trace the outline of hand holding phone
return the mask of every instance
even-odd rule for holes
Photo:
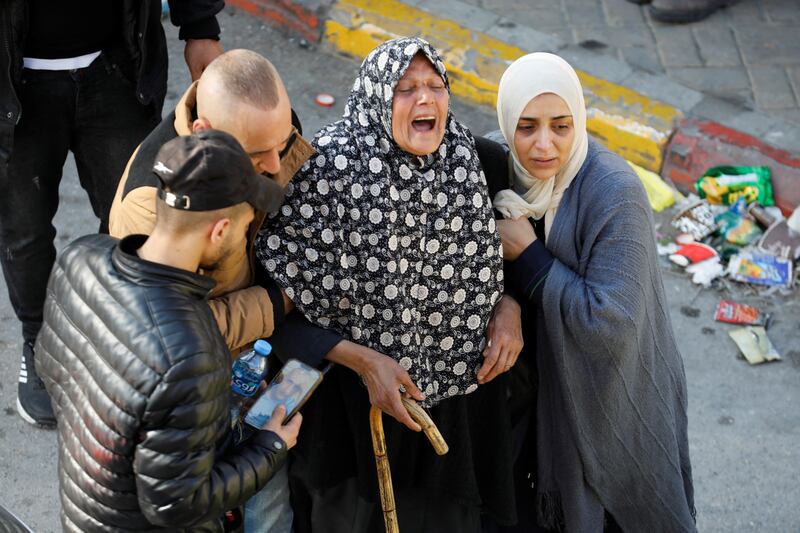
[[[292,418],[287,425],[283,425],[286,417],[286,408],[280,403],[274,410],[269,420],[262,429],[271,431],[278,435],[286,444],[288,450],[295,446],[302,421],[302,415],[298,412]]]
[[[295,359],[291,359],[283,367],[252,406],[244,419],[245,423],[257,429],[266,429],[266,425],[273,420],[273,415],[278,416],[276,409],[279,405],[285,408],[285,418],[279,417],[282,423],[286,424],[290,421],[322,380],[322,373]]]

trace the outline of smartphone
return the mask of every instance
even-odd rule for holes
[[[284,423],[291,419],[307,400],[322,380],[322,373],[315,369],[295,359],[290,359],[273,379],[247,412],[244,422],[260,431],[270,419],[275,408],[281,404],[285,406],[287,415]]]

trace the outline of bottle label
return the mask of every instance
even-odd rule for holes
[[[234,372],[232,380],[232,390],[236,393],[248,397],[254,395],[260,385],[261,377],[261,373],[246,371],[244,372]]]
[[[258,386],[259,385],[247,381],[234,378],[233,383],[233,390],[238,394],[245,396],[252,396],[255,392]]]

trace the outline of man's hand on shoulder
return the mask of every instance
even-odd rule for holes
[[[225,52],[219,40],[212,39],[187,39],[184,52],[185,60],[190,72],[193,81],[198,80],[205,68],[218,56]]]

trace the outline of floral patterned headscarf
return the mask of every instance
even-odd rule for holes
[[[448,397],[470,393],[477,387],[476,373],[481,364],[486,324],[502,290],[502,257],[485,181],[470,131],[448,114],[444,138],[436,153],[421,157],[403,151],[392,138],[392,103],[394,88],[417,53],[425,55],[448,86],[446,71],[438,53],[423,39],[405,38],[382,43],[364,60],[341,119],[318,132],[312,144],[319,154],[307,163],[289,186],[282,211],[266,221],[256,243],[257,257],[309,320],[396,359],[426,395],[429,407]]]

